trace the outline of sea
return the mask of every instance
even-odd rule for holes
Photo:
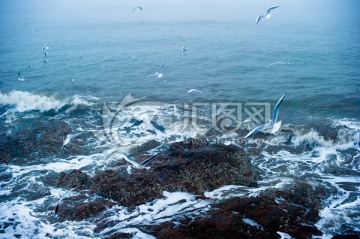
[[[94,220],[60,222],[50,209],[63,197],[69,196],[69,190],[50,186],[42,181],[44,175],[77,169],[93,176],[98,168],[107,169],[106,154],[115,147],[127,153],[135,146],[154,140],[166,144],[195,137],[208,137],[210,141],[218,143],[267,144],[258,155],[252,157],[252,162],[259,170],[261,177],[257,189],[244,187],[244,196],[255,195],[268,188],[276,188],[293,182],[294,178],[305,178],[310,183],[325,184],[334,189],[332,194],[324,203],[316,226],[323,234],[322,238],[331,238],[334,234],[360,233],[360,33],[359,2],[352,0],[342,1],[338,0],[294,3],[280,1],[279,7],[271,12],[272,16],[255,24],[256,16],[265,11],[269,4],[260,3],[247,9],[252,3],[242,6],[234,1],[224,1],[223,5],[189,2],[172,4],[159,1],[149,2],[83,1],[0,0],[0,143],[20,131],[35,129],[39,123],[53,120],[69,124],[72,130],[69,143],[80,134],[91,133],[90,140],[86,141],[85,147],[96,150],[91,154],[63,157],[51,156],[20,165],[12,162],[0,164],[0,238],[74,238],[101,238],[110,230],[133,233],[134,238],[154,238],[138,229],[140,225],[162,223],[155,216],[158,211],[169,215],[166,220],[171,221],[171,215],[188,215],[210,209],[207,201],[195,200],[193,194],[181,192],[164,192],[164,198],[142,206],[130,213],[127,208],[117,206],[108,210],[119,223],[100,232],[94,233]],[[279,108],[277,120],[282,122],[281,129],[259,141],[263,132],[243,138],[252,128],[270,121],[277,101],[286,94]],[[29,191],[42,189],[49,192],[46,196],[34,199],[29,197]],[[180,198],[187,202],[187,207],[173,208],[172,203]],[[239,185],[225,185],[220,190],[230,191]],[[206,193],[208,197],[218,198],[216,191]],[[151,211],[143,212],[142,207],[153,207]],[[144,10],[132,9],[139,4]],[[304,150],[289,150],[293,146]]]

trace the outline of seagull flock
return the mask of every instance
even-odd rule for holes
[[[282,121],[277,121],[278,116],[280,107],[285,97],[286,93],[284,93],[274,107],[272,119],[270,119],[268,123],[263,125],[258,126],[251,130],[244,138],[247,138],[259,132],[269,133],[273,134],[277,132],[281,128]],[[142,169],[148,169],[151,168],[147,166],[153,159],[156,155],[152,156],[141,163],[138,163],[129,157],[129,156],[122,152],[116,151],[112,153],[120,153],[121,157],[130,164],[128,168],[128,173],[131,173],[131,168]],[[256,19],[255,24],[258,24],[262,18],[269,19],[271,16],[271,11],[279,7],[279,5],[275,5],[267,9],[266,13],[259,15]],[[155,73],[147,76],[147,78],[155,77],[159,78],[163,77],[162,69],[165,65],[165,62],[163,62]],[[78,136],[84,132],[80,132],[73,135],[67,135],[66,139],[63,142],[63,147],[67,145],[72,139]],[[47,57],[48,53],[47,54],[48,47],[46,43],[42,48],[44,57]],[[199,89],[189,89],[187,93],[202,93]],[[144,11],[142,7],[138,6],[133,8],[133,13],[137,10]],[[60,203],[62,199],[56,205],[55,211],[55,215],[57,215],[59,208]],[[25,79],[21,77],[20,69],[17,74],[18,76],[18,80],[24,81]],[[180,51],[185,55],[187,50],[184,45]],[[73,84],[75,79],[72,79]]]

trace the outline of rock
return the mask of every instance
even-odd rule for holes
[[[91,181],[91,191],[97,193],[101,196],[115,200],[121,205],[126,206],[136,206],[154,199],[162,197],[162,191],[185,191],[197,194],[201,194],[208,190],[213,190],[221,186],[231,184],[251,186],[256,186],[258,177],[244,151],[234,146],[216,145],[209,145],[204,141],[188,141],[171,144],[168,150],[155,156],[149,165],[151,170],[139,169],[133,169],[131,174],[121,174],[115,170],[110,170],[97,174]]]
[[[333,236],[332,239],[360,239],[360,232],[359,234],[355,235],[357,234],[353,234],[337,235]]]
[[[88,182],[89,176],[85,173],[79,170],[73,170],[69,172],[63,172],[59,173],[51,172],[45,176],[43,178],[43,182],[48,185],[55,187],[72,188],[80,188],[81,186],[85,186]]]
[[[51,120],[44,122],[36,122],[36,124],[33,128],[21,130],[15,134],[9,136],[0,143],[0,163],[9,163],[21,165],[32,163],[38,159],[57,156],[58,157],[65,157],[71,155],[84,154],[87,152],[84,147],[73,145],[68,148],[62,148],[63,142],[67,135],[71,132],[71,127],[66,123],[61,121]]]
[[[87,182],[88,176],[87,174],[82,172],[79,170],[72,170],[72,171],[68,173],[62,172],[60,173],[58,181],[57,186],[71,188],[79,187],[83,185]]]
[[[278,231],[284,232],[297,239],[310,238],[314,235],[322,235],[314,225],[319,218],[318,214],[322,199],[330,194],[321,186],[315,188],[307,184],[301,183],[284,190],[268,190],[256,197],[238,198],[232,198],[214,205],[214,210],[210,211],[208,215],[191,222],[184,221],[181,226],[174,227],[172,223],[165,223],[161,225],[148,227],[158,239],[165,238],[243,238],[279,238]]]
[[[121,205],[126,206],[132,206],[141,204],[154,199],[162,197],[161,193],[163,188],[160,182],[152,175],[147,173],[143,170],[144,175],[138,171],[130,175],[125,176],[121,175],[116,171],[110,170],[106,171],[96,175],[92,180],[92,185],[91,190],[96,193],[103,197],[112,199],[116,201]]]
[[[72,197],[64,199],[60,202],[58,211],[57,216],[62,220],[73,220],[78,221],[82,220],[86,218],[93,217],[103,211],[108,207],[114,206],[114,204],[102,198],[94,199],[96,200],[88,202],[89,198],[84,195]]]
[[[108,237],[105,237],[105,239],[128,239],[133,238],[133,235],[130,233],[116,233]]]
[[[158,141],[153,139],[141,145],[130,149],[129,152],[130,155],[136,156],[140,154],[155,148],[161,145],[162,144]]]

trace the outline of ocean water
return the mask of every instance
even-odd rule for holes
[[[20,224],[2,229],[1,238],[9,238],[16,233],[32,238],[42,238],[52,235],[56,238],[98,238],[113,230],[134,232],[134,238],[152,237],[137,229],[139,225],[161,223],[165,217],[159,217],[158,212],[168,215],[192,214],[209,210],[208,202],[197,200],[192,194],[164,192],[164,198],[154,203],[140,206],[138,210],[130,215],[126,208],[114,207],[107,212],[120,223],[97,234],[90,230],[95,227],[91,220],[84,222],[59,222],[42,206],[51,207],[59,199],[69,194],[65,189],[49,188],[41,182],[40,174],[80,169],[91,175],[99,168],[107,168],[104,156],[115,146],[127,153],[133,146],[155,139],[167,143],[201,135],[211,128],[211,106],[217,104],[241,104],[243,108],[252,103],[267,103],[271,111],[282,94],[286,93],[278,118],[282,123],[282,129],[276,134],[266,138],[265,143],[277,147],[275,151],[265,148],[252,162],[260,168],[261,180],[257,189],[242,188],[244,196],[255,195],[269,187],[280,187],[306,175],[308,182],[327,183],[337,192],[325,202],[317,227],[329,238],[336,233],[360,232],[360,179],[356,176],[360,171],[360,23],[357,15],[360,5],[355,1],[339,1],[311,3],[305,0],[303,6],[283,2],[270,19],[254,24],[255,17],[266,8],[253,6],[249,11],[238,15],[230,1],[225,1],[223,7],[209,6],[203,15],[194,11],[201,11],[202,5],[189,12],[185,5],[175,6],[145,3],[143,12],[132,12],[133,4],[128,2],[123,6],[117,2],[103,3],[92,1],[86,6],[80,2],[0,1],[0,136],[13,135],[20,130],[37,126],[37,122],[56,119],[70,124],[74,133],[90,132],[95,135],[86,147],[102,147],[93,154],[66,158],[47,158],[34,165],[1,164],[1,174],[11,175],[11,180],[1,181],[0,221],[4,223],[13,218]],[[202,104],[197,107],[197,116],[206,122],[204,127],[186,128],[184,106]],[[25,194],[34,183],[50,191],[50,195],[30,201]],[[219,132],[212,140],[238,141],[250,128],[245,127],[243,132]],[[240,186],[225,186],[206,195],[215,199],[221,197],[221,192]],[[330,174],[329,166],[350,170],[353,174]],[[289,143],[293,148],[308,145],[310,149],[295,153],[286,150]],[[130,93],[129,102],[138,102],[128,108],[117,105]],[[155,73],[164,61],[163,77],[146,77]],[[175,208],[169,205],[180,198],[185,200],[183,207]],[[113,130],[119,133],[110,140],[105,134]],[[152,212],[145,216],[141,213],[153,206]],[[243,110],[241,117],[240,122],[248,116]],[[117,119],[109,124],[105,117]],[[187,93],[191,89],[197,89],[202,92]],[[142,122],[135,126],[130,119]],[[184,54],[181,50],[184,45],[188,51]],[[285,171],[276,170],[284,165]],[[47,47],[44,57],[43,45]],[[224,11],[222,15],[214,11]]]

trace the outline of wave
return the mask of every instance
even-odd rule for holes
[[[21,91],[15,90],[8,93],[0,93],[0,110],[2,107],[5,111],[0,117],[6,116],[8,120],[12,120],[14,118],[14,114],[18,113],[35,112],[33,111],[43,113],[51,111],[58,112],[63,109],[67,107],[67,111],[73,110],[79,106],[93,106],[93,101],[99,99],[91,96],[87,97],[76,95],[70,98],[61,99],[55,95],[43,95],[32,93],[25,91]]]

